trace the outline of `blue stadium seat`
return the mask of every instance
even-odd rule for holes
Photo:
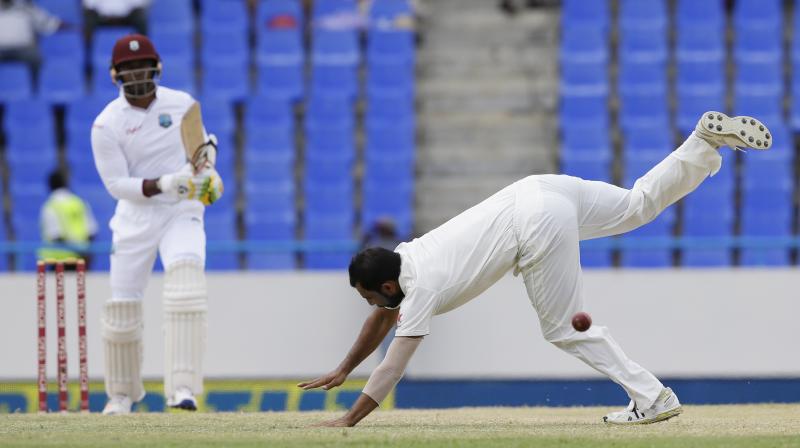
[[[800,69],[796,68],[800,66],[800,65],[796,61],[791,84],[791,93],[790,116],[791,129],[797,132],[800,128]]]
[[[672,249],[664,248],[654,248],[642,247],[640,248],[630,248],[621,250],[621,265],[624,267],[647,268],[655,268],[672,266]],[[622,236],[625,240],[635,242],[643,246],[647,245],[647,238],[667,238],[672,236],[674,226],[676,219],[676,215],[674,207],[669,207],[651,222]]]
[[[354,124],[354,106],[347,98],[341,97],[317,96],[312,96],[307,104],[306,123],[306,127],[325,126],[333,126],[353,128]]]
[[[582,243],[580,251],[580,261],[582,268],[586,269],[605,268],[609,268],[613,266],[613,251],[606,249],[597,249],[584,247]]]
[[[773,28],[755,28],[749,27],[741,28],[737,28],[734,41],[733,54],[736,63],[768,63],[775,64],[780,62],[782,58],[782,24],[779,20]]]
[[[724,94],[725,86],[725,77],[724,64],[720,61],[700,61],[684,61],[676,63],[676,92],[679,96],[700,94],[711,95],[711,94],[720,95]]]
[[[595,64],[606,65],[608,61],[609,51],[606,30],[600,27],[562,27],[562,32],[559,53],[560,60],[562,64],[576,63],[577,64]]]
[[[212,61],[214,65],[228,64],[235,68],[244,67],[248,67],[250,63],[250,53],[248,41],[248,36],[244,30],[240,29],[215,29],[204,30],[202,34],[203,43],[201,50],[201,57],[205,65]]]
[[[36,4],[51,14],[58,16],[62,20],[72,25],[80,25],[83,21],[83,16],[80,5],[81,2],[69,0],[36,0]]]
[[[173,67],[178,66],[189,68],[194,68],[196,62],[194,44],[194,35],[191,30],[185,31],[178,28],[167,27],[162,29],[156,29],[150,32],[150,37],[158,52],[164,67],[164,72],[168,73]]]
[[[619,19],[619,25],[622,30],[627,31],[634,29],[644,29],[662,32],[666,30],[667,21],[668,19],[666,6],[664,0],[623,0],[620,2]]]
[[[27,214],[14,213],[11,220],[16,242],[38,243],[42,241],[39,227],[38,216],[38,209],[37,213]],[[15,265],[16,271],[33,272],[36,268],[37,255],[33,253],[15,254]],[[37,202],[40,207],[44,200],[42,198],[42,202]]]
[[[578,125],[561,122],[561,131],[564,150],[572,152],[583,151],[593,152],[595,151],[611,153],[611,137],[609,127],[590,122],[585,122]],[[600,118],[600,124],[607,123],[607,113],[604,119]]]
[[[569,129],[589,125],[599,127],[606,127],[609,121],[608,100],[608,96],[562,96],[559,114],[560,125],[562,129]]]
[[[720,64],[724,62],[726,49],[722,28],[718,31],[711,31],[709,27],[704,23],[698,23],[691,26],[679,28],[676,33],[676,47],[675,54],[677,63],[692,62],[718,63]],[[699,4],[713,4],[713,2],[692,2]]]
[[[670,151],[650,150],[645,151],[638,151],[634,154],[630,154],[626,150],[624,161],[624,169],[623,186],[626,188],[632,188],[636,180],[645,174],[668,155]]]
[[[248,240],[265,241],[288,244],[294,241],[295,237],[296,218],[293,211],[279,211],[268,210],[261,212],[248,212],[245,216],[245,229]],[[293,251],[280,252],[252,253],[248,254],[247,263],[248,269],[286,270],[295,268],[295,255]]]
[[[249,71],[247,65],[236,66],[232,66],[228,63],[211,60],[205,60],[203,64],[203,84],[202,88],[203,96],[207,98],[216,97],[231,102],[240,102],[246,98],[250,91],[249,84]]]
[[[674,149],[672,130],[668,127],[660,126],[640,127],[629,130],[623,133],[625,151],[624,155],[626,159],[630,156],[634,156],[638,154],[657,153],[661,153],[665,155]]]
[[[149,26],[153,32],[168,29],[180,33],[191,33],[194,28],[194,13],[192,0],[172,0],[168,1],[156,1],[151,3],[148,13]],[[156,44],[156,48],[161,51],[162,47]]]
[[[371,65],[376,64],[389,64],[406,65],[413,66],[415,58],[414,34],[407,30],[387,30],[373,29],[368,33],[367,46],[367,59]]]
[[[213,231],[206,232],[207,246],[213,246],[216,242],[233,241],[237,240],[236,223],[236,218],[235,213],[230,212],[212,214],[206,213],[204,220],[206,229],[213,229]],[[206,269],[211,270],[235,270],[239,269],[239,265],[238,254],[234,253],[224,252],[217,253],[212,250],[207,250],[206,265]],[[219,205],[216,203],[211,207],[209,207],[207,211],[211,210]]]
[[[782,28],[782,1],[778,0],[737,0],[734,11],[733,18],[733,22],[734,28],[738,31],[743,31],[749,34],[767,31],[777,31]]]
[[[126,35],[137,33],[134,29],[126,27],[103,27],[95,29],[93,38],[92,38],[91,61],[93,68],[97,70],[101,69],[107,72],[111,60],[113,47],[118,39]]]
[[[313,33],[311,56],[313,65],[332,65],[345,66],[354,68],[360,63],[360,52],[356,33],[352,31],[338,31],[318,30]]]
[[[322,19],[326,17],[344,14],[353,14],[357,12],[358,5],[355,0],[316,0],[313,4],[312,15],[314,19]]]
[[[608,94],[609,88],[609,83],[607,69],[605,63],[562,63],[561,67],[560,90],[561,95],[570,96],[603,96]]]
[[[248,15],[247,6],[245,2],[221,0],[204,0],[201,6],[201,27],[204,32],[215,29],[220,30],[238,30],[246,33],[248,27]]]
[[[667,81],[664,67],[657,63],[629,63],[621,65],[619,78],[620,110],[620,125],[625,130],[640,127],[666,126],[668,122]]]
[[[415,148],[415,139],[414,128],[411,126],[398,126],[394,127],[382,125],[371,120],[367,122],[366,137],[366,153],[395,153],[413,155]]]
[[[333,213],[342,210],[352,210],[354,207],[354,187],[352,179],[344,178],[338,181],[320,180],[308,176],[303,182],[305,209],[307,213]]]
[[[305,213],[304,218],[304,239],[310,243],[320,244],[329,243],[340,243],[353,239],[353,233],[354,215],[352,210],[344,210],[333,213]],[[306,269],[317,270],[340,269],[346,269],[353,254],[348,251],[326,250],[315,247],[306,251],[304,255],[304,265]]]
[[[292,106],[289,101],[279,98],[261,95],[250,97],[247,101],[244,120],[245,128],[249,130],[258,127],[267,127],[277,129],[284,129],[289,132],[294,132],[294,114]]]
[[[562,150],[561,159],[561,172],[565,174],[582,178],[588,180],[595,180],[599,181],[610,182],[611,178],[611,172],[612,154],[610,153],[581,151],[583,152],[567,153]]]
[[[46,60],[41,68],[39,84],[39,97],[53,104],[67,104],[85,96],[86,94],[84,75],[82,66],[73,62],[59,62]]]
[[[722,111],[726,111],[725,98],[725,93],[723,88],[706,90],[697,90],[693,89],[679,94],[676,100],[676,121],[678,130],[684,135],[688,135],[695,127],[697,122],[703,113],[710,110]]]
[[[92,70],[91,96],[110,98],[116,97],[120,95],[120,86],[112,80],[110,76],[108,66],[94,66]]]
[[[207,132],[218,134],[229,134],[234,133],[236,129],[234,110],[233,105],[228,101],[222,98],[211,96],[213,97],[202,97],[198,99],[201,105],[204,124]]]
[[[294,137],[287,128],[262,128],[256,127],[255,129],[251,127],[247,130],[246,141],[244,152],[246,158],[251,154],[270,153],[294,154]]]
[[[4,62],[0,64],[0,77],[3,81],[0,85],[0,103],[30,99],[32,95],[32,81],[29,68],[26,64],[17,62]]]
[[[413,127],[415,119],[414,99],[406,95],[402,95],[394,92],[376,92],[367,98],[367,103],[366,116],[369,121],[396,126],[400,123]]]
[[[305,60],[305,56],[303,47],[302,36],[299,31],[293,30],[279,30],[277,31],[267,31],[260,33],[257,37],[256,56],[256,60],[259,66],[263,69],[267,67],[280,66],[301,66]]]
[[[779,63],[738,63],[736,72],[735,89],[737,94],[744,94],[768,96],[778,96],[783,94],[783,84],[782,65]]]
[[[245,184],[245,195],[247,200],[245,208],[247,213],[282,212],[289,212],[294,213],[295,209],[295,201],[296,191],[293,177],[282,177],[254,176],[253,179],[247,178]]]
[[[276,29],[287,29],[289,24],[285,20],[287,17],[292,19],[296,28],[302,27],[303,15],[301,2],[297,0],[259,0],[256,12],[256,32],[259,33]],[[276,19],[284,18],[283,23],[276,23]]]
[[[722,238],[732,236],[734,221],[734,210],[731,201],[731,207],[724,209],[698,209],[684,210],[683,219],[683,236],[690,237]],[[681,265],[695,267],[726,267],[732,264],[732,254],[730,250],[711,246],[709,243],[682,250]]]
[[[85,48],[82,36],[78,31],[60,31],[50,35],[42,36],[40,39],[39,46],[43,61],[47,62],[68,61],[75,65],[82,67],[85,60]]]
[[[173,63],[164,66],[161,77],[159,81],[159,85],[186,92],[193,96],[197,96],[197,89],[195,77],[195,71],[193,65],[183,64],[177,64]],[[203,109],[205,115],[206,109]]]
[[[413,9],[408,0],[374,0],[371,5],[369,15],[374,27],[384,29],[393,25],[398,18],[413,16]]]
[[[113,97],[106,97],[89,96],[79,99],[67,105],[65,112],[65,129],[66,133],[68,158],[71,152],[88,154],[91,158],[91,151],[90,134],[93,122],[97,116],[106,106]]]
[[[608,1],[597,1],[587,2],[580,0],[563,0],[561,20],[562,20],[562,29],[566,29],[582,27],[591,27],[600,29],[605,31],[609,28],[610,20]]]
[[[676,20],[678,27],[678,32],[681,33],[687,28],[704,27],[708,30],[709,36],[717,35],[723,31],[726,19],[724,9],[723,0],[708,0],[704,1],[688,0],[678,0],[676,10]]]
[[[260,94],[278,97],[293,101],[297,101],[302,100],[305,94],[305,84],[302,65],[295,65],[293,66],[278,66],[260,67],[258,73],[258,93]]]
[[[351,67],[347,66],[325,65],[317,65],[312,68],[311,83],[311,90],[313,95],[327,95],[342,96],[353,100],[358,95],[359,85],[356,71]]]
[[[783,188],[771,189],[744,190],[744,199],[741,221],[741,236],[746,237],[791,237],[794,214],[792,182],[790,178]],[[790,254],[788,249],[777,247],[767,247],[761,248],[754,247],[741,249],[740,264],[746,266],[784,266],[790,264]]]
[[[663,29],[635,28],[622,31],[619,47],[620,62],[624,64],[633,63],[658,63],[663,64],[666,62],[668,53],[667,36]]]
[[[24,183],[18,182],[13,178],[10,179],[9,190],[11,201],[11,213],[12,217],[19,216],[33,220],[30,224],[38,230],[38,219],[41,207],[47,199],[48,193],[46,183],[46,173],[41,173],[41,181]]]
[[[265,182],[281,182],[294,183],[294,172],[295,158],[293,152],[268,151],[251,151],[246,153],[244,158],[245,164],[245,181],[258,183]]]
[[[7,104],[4,120],[4,126],[6,138],[6,157],[10,163],[27,161],[34,162],[41,160],[45,162],[51,159],[39,159],[55,153],[56,141],[53,114],[50,104],[40,99],[33,100],[15,101]]]
[[[408,95],[413,96],[415,88],[415,78],[413,70],[406,65],[390,64],[379,64],[370,64],[368,68],[367,79],[365,88],[367,96],[371,96],[377,91],[393,91]]]
[[[409,178],[404,182],[383,182],[379,179],[368,179],[364,181],[361,216],[362,229],[371,228],[377,220],[383,217],[391,217],[395,224],[398,234],[403,238],[410,236],[413,223],[413,180]]]
[[[352,178],[353,162],[352,157],[344,156],[329,157],[317,156],[307,157],[305,168],[305,177],[308,179],[314,179],[320,181],[326,181],[335,182],[344,179],[348,179]]]

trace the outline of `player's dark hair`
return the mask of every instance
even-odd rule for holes
[[[399,254],[387,249],[379,247],[374,247],[365,249],[356,254],[352,259],[349,266],[349,273],[350,285],[355,287],[358,282],[362,288],[372,291],[379,291],[381,283],[392,280],[397,281],[400,275],[401,259]]]
[[[52,192],[60,188],[66,188],[68,185],[67,176],[63,171],[59,170],[53,170],[49,176],[48,181],[49,187]]]

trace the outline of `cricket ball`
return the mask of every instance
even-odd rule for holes
[[[591,317],[588,313],[584,312],[578,312],[573,316],[572,321],[572,326],[576,331],[583,332],[587,331],[590,327],[592,323]]]

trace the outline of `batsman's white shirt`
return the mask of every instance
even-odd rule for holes
[[[117,200],[141,203],[151,203],[155,202],[176,203],[179,199],[161,194],[148,198],[143,195],[141,182],[145,179],[155,179],[163,175],[176,172],[187,162],[181,139],[180,126],[181,120],[194,100],[189,94],[163,87],[157,87],[156,98],[146,110],[130,105],[122,94],[107,105],[94,122],[91,135],[92,146],[96,167],[109,193]]]
[[[175,195],[159,194],[149,198],[144,196],[142,188],[143,179],[155,179],[163,175],[179,171],[187,162],[180,131],[181,119],[195,100],[189,94],[159,86],[154,100],[146,110],[130,105],[122,94],[107,105],[94,122],[91,136],[92,146],[96,167],[107,190],[119,202],[110,224],[113,234],[113,252],[111,258],[111,282],[113,299],[137,299],[143,295],[157,252],[161,254],[162,264],[166,267],[179,259],[192,258],[205,262],[205,233],[203,227],[204,206],[198,201],[182,201]]]

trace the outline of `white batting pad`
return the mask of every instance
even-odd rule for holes
[[[206,333],[207,295],[205,274],[199,261],[191,260],[182,260],[169,265],[166,270],[164,288],[165,375],[164,379],[165,395],[168,399],[173,396],[178,387],[188,387],[196,395],[201,393],[203,388],[202,363],[206,342]]]
[[[111,300],[106,303],[102,322],[102,333],[104,342],[105,360],[105,382],[106,392],[109,397],[120,394],[125,395],[135,402],[141,400],[145,394],[141,374],[143,355],[142,332],[143,328],[142,313],[142,303],[138,300]]]

